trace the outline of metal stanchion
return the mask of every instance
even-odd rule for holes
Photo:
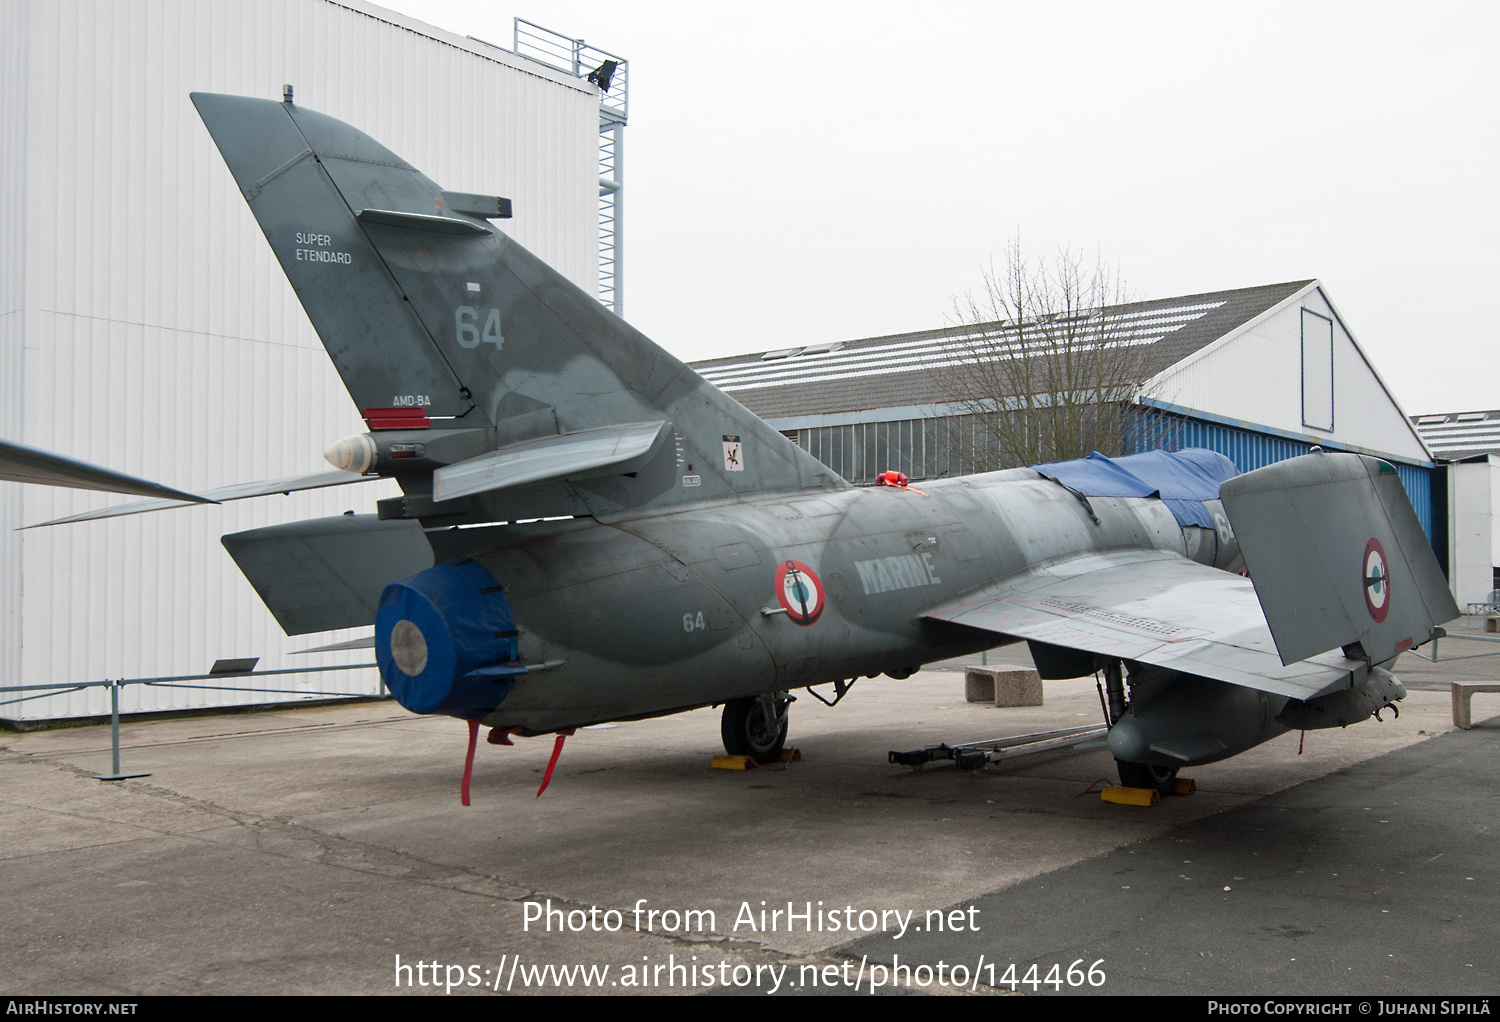
[[[305,698],[321,696],[340,701],[367,698],[365,694],[323,692],[300,689],[274,689],[236,685],[207,685],[194,683],[209,680],[221,680],[232,677],[254,679],[272,676],[356,670],[378,667],[374,662],[306,668],[295,668],[264,671],[237,671],[192,675],[129,679],[124,678],[74,683],[8,687],[0,687],[0,695],[8,696],[14,693],[42,692],[49,696],[98,687],[108,688],[110,692],[112,753],[112,774],[94,775],[97,780],[111,781],[150,776],[150,772],[122,773],[120,767],[119,712],[119,692],[126,684],[142,684],[166,688],[197,689],[211,691],[236,691],[260,694],[286,694]],[[16,698],[0,699],[0,706],[23,702],[29,698],[46,698],[21,694]],[[381,680],[381,692],[385,690]],[[284,705],[296,705],[295,701]]]
[[[136,773],[121,773],[120,762],[119,729],[119,692],[124,679],[108,679],[106,683],[110,690],[111,698],[112,767],[112,773],[108,775],[95,775],[96,779],[107,781],[115,781],[131,778],[150,776],[150,772]]]

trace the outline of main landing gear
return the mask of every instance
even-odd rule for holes
[[[1117,768],[1122,786],[1134,788],[1153,788],[1163,795],[1171,794],[1180,767],[1145,763],[1126,762],[1116,759]],[[1128,708],[1121,660],[1112,660],[1103,665],[1102,672],[1104,680],[1101,701],[1107,698],[1106,719],[1111,727],[1124,717]]]
[[[758,763],[764,764],[778,761],[787,736],[790,704],[795,698],[784,691],[730,700],[724,704],[721,726],[721,733],[725,750],[731,755],[749,756]]]
[[[1180,768],[1176,765],[1168,766],[1145,763],[1129,763],[1117,760],[1118,773],[1123,786],[1137,788],[1153,788],[1163,795],[1171,794]]]

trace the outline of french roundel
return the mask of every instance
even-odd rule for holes
[[[1362,584],[1365,604],[1368,612],[1376,623],[1383,623],[1388,613],[1391,599],[1388,563],[1383,548],[1377,539],[1371,537],[1364,551]]]
[[[822,582],[811,568],[800,561],[788,560],[779,564],[775,578],[776,594],[789,619],[799,626],[809,626],[816,622],[822,613],[826,599]]]

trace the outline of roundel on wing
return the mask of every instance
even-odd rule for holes
[[[1382,546],[1377,539],[1371,538],[1365,548],[1362,565],[1362,581],[1364,600],[1368,612],[1376,623],[1382,623],[1388,614],[1391,598],[1388,562]]]
[[[786,610],[788,618],[798,625],[809,626],[816,622],[822,613],[826,599],[823,584],[815,572],[803,562],[788,559],[778,566],[775,578],[776,595],[782,607]]]

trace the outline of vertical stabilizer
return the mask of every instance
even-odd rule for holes
[[[509,213],[507,200],[445,191],[406,162],[349,124],[284,102],[195,93],[192,98],[348,389],[374,431],[409,429],[472,431],[450,448],[485,463],[461,474],[469,488],[492,478],[498,488],[478,495],[494,516],[614,512],[769,491],[840,488],[848,484],[505,235],[492,221]],[[537,450],[554,452],[552,476],[514,466],[544,464]],[[594,453],[604,441],[614,445],[603,463]],[[402,486],[413,492],[410,462]],[[630,445],[637,434],[651,443]]]
[[[325,158],[315,153],[292,115],[292,104],[195,92],[192,99],[350,393],[361,411],[390,407],[405,395],[422,395],[433,418],[463,417],[474,407],[454,369],[399,288],[327,170]],[[323,131],[323,146],[346,155],[345,161],[376,169],[392,182],[406,178],[412,188],[437,187],[398,157],[344,124],[345,136],[339,145]]]

